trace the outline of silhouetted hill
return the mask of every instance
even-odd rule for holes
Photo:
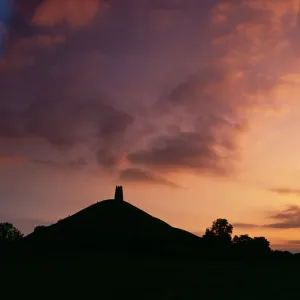
[[[83,248],[114,251],[146,252],[173,253],[184,253],[197,250],[201,242],[201,238],[183,230],[175,228],[128,203],[124,201],[106,200],[94,204],[64,219],[60,220],[55,224],[46,227],[40,226],[32,233],[25,237],[24,241],[26,245],[39,249],[42,247],[44,251],[48,249],[55,250],[70,249],[74,252]]]

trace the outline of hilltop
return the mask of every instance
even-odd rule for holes
[[[197,248],[201,241],[199,237],[192,234],[186,231],[173,227],[159,219],[124,201],[108,199],[96,203],[52,225],[46,227],[42,226],[36,228],[34,232],[28,235],[24,240],[25,244],[34,248],[57,249],[71,248],[73,252],[87,248],[92,249],[116,251],[153,252],[170,252],[187,251]]]

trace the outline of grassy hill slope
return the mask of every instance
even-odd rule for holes
[[[113,249],[118,250],[135,249],[146,250],[177,251],[194,247],[201,242],[200,238],[190,233],[180,229],[175,228],[164,222],[152,216],[125,201],[105,200],[94,204],[50,226],[39,228],[25,238],[25,242],[29,245],[52,247],[64,247],[68,246],[80,248],[81,247],[99,247],[102,249]]]

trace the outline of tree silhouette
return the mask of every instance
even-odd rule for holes
[[[271,254],[270,243],[266,238],[262,237],[255,237],[253,238],[246,234],[238,236],[236,234],[232,240],[233,226],[225,219],[218,218],[220,219],[215,220],[210,228],[207,228],[203,236],[203,240],[204,246],[208,247],[209,251],[209,255],[212,255],[216,257],[225,257],[248,258],[265,258]]]
[[[233,244],[235,251],[236,249],[235,255],[239,256],[240,257],[248,257],[252,255],[252,249],[251,251],[253,239],[247,234],[246,234],[238,236],[236,234],[233,239]]]
[[[254,238],[251,244],[252,251],[257,255],[262,256],[268,255],[271,251],[270,246],[270,242],[264,237],[254,237]]]
[[[234,235],[233,242],[234,244],[242,246],[249,246],[249,245],[253,239],[251,237],[250,238],[248,234],[243,234],[245,235],[235,236]]]
[[[263,257],[271,253],[270,244],[270,243],[266,238],[262,237],[256,237],[252,238],[250,237],[246,234],[242,235],[233,237],[233,243],[236,248],[238,254],[240,255],[252,257]]]
[[[23,238],[23,234],[16,228],[10,223],[6,222],[4,223],[0,223],[0,244],[6,244],[12,242],[14,242]]]
[[[231,240],[232,230],[233,232],[233,227],[231,224],[230,225],[226,219],[224,219],[218,218],[220,219],[215,220],[210,228],[207,228],[204,236],[211,237],[219,237],[226,238]]]
[[[231,238],[233,227],[226,219],[222,219],[220,218],[216,220],[215,220],[210,228],[207,228],[205,233],[203,236],[203,240],[206,245],[213,246],[222,246],[220,247],[229,246],[232,242]]]
[[[226,219],[222,219],[220,218],[213,222],[212,228],[211,226],[211,231],[217,236],[231,236],[233,230],[233,226],[231,224],[230,225]]]

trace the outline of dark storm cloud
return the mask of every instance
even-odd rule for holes
[[[300,196],[300,189],[281,188],[273,188],[268,191],[270,191],[276,193],[280,195],[287,195]]]
[[[129,169],[123,170],[120,174],[120,180],[122,180],[132,182],[137,182],[155,184],[162,185],[174,188],[178,188],[179,187],[177,184],[170,181],[160,176],[155,174],[148,170],[139,169],[135,168],[131,168]]]

